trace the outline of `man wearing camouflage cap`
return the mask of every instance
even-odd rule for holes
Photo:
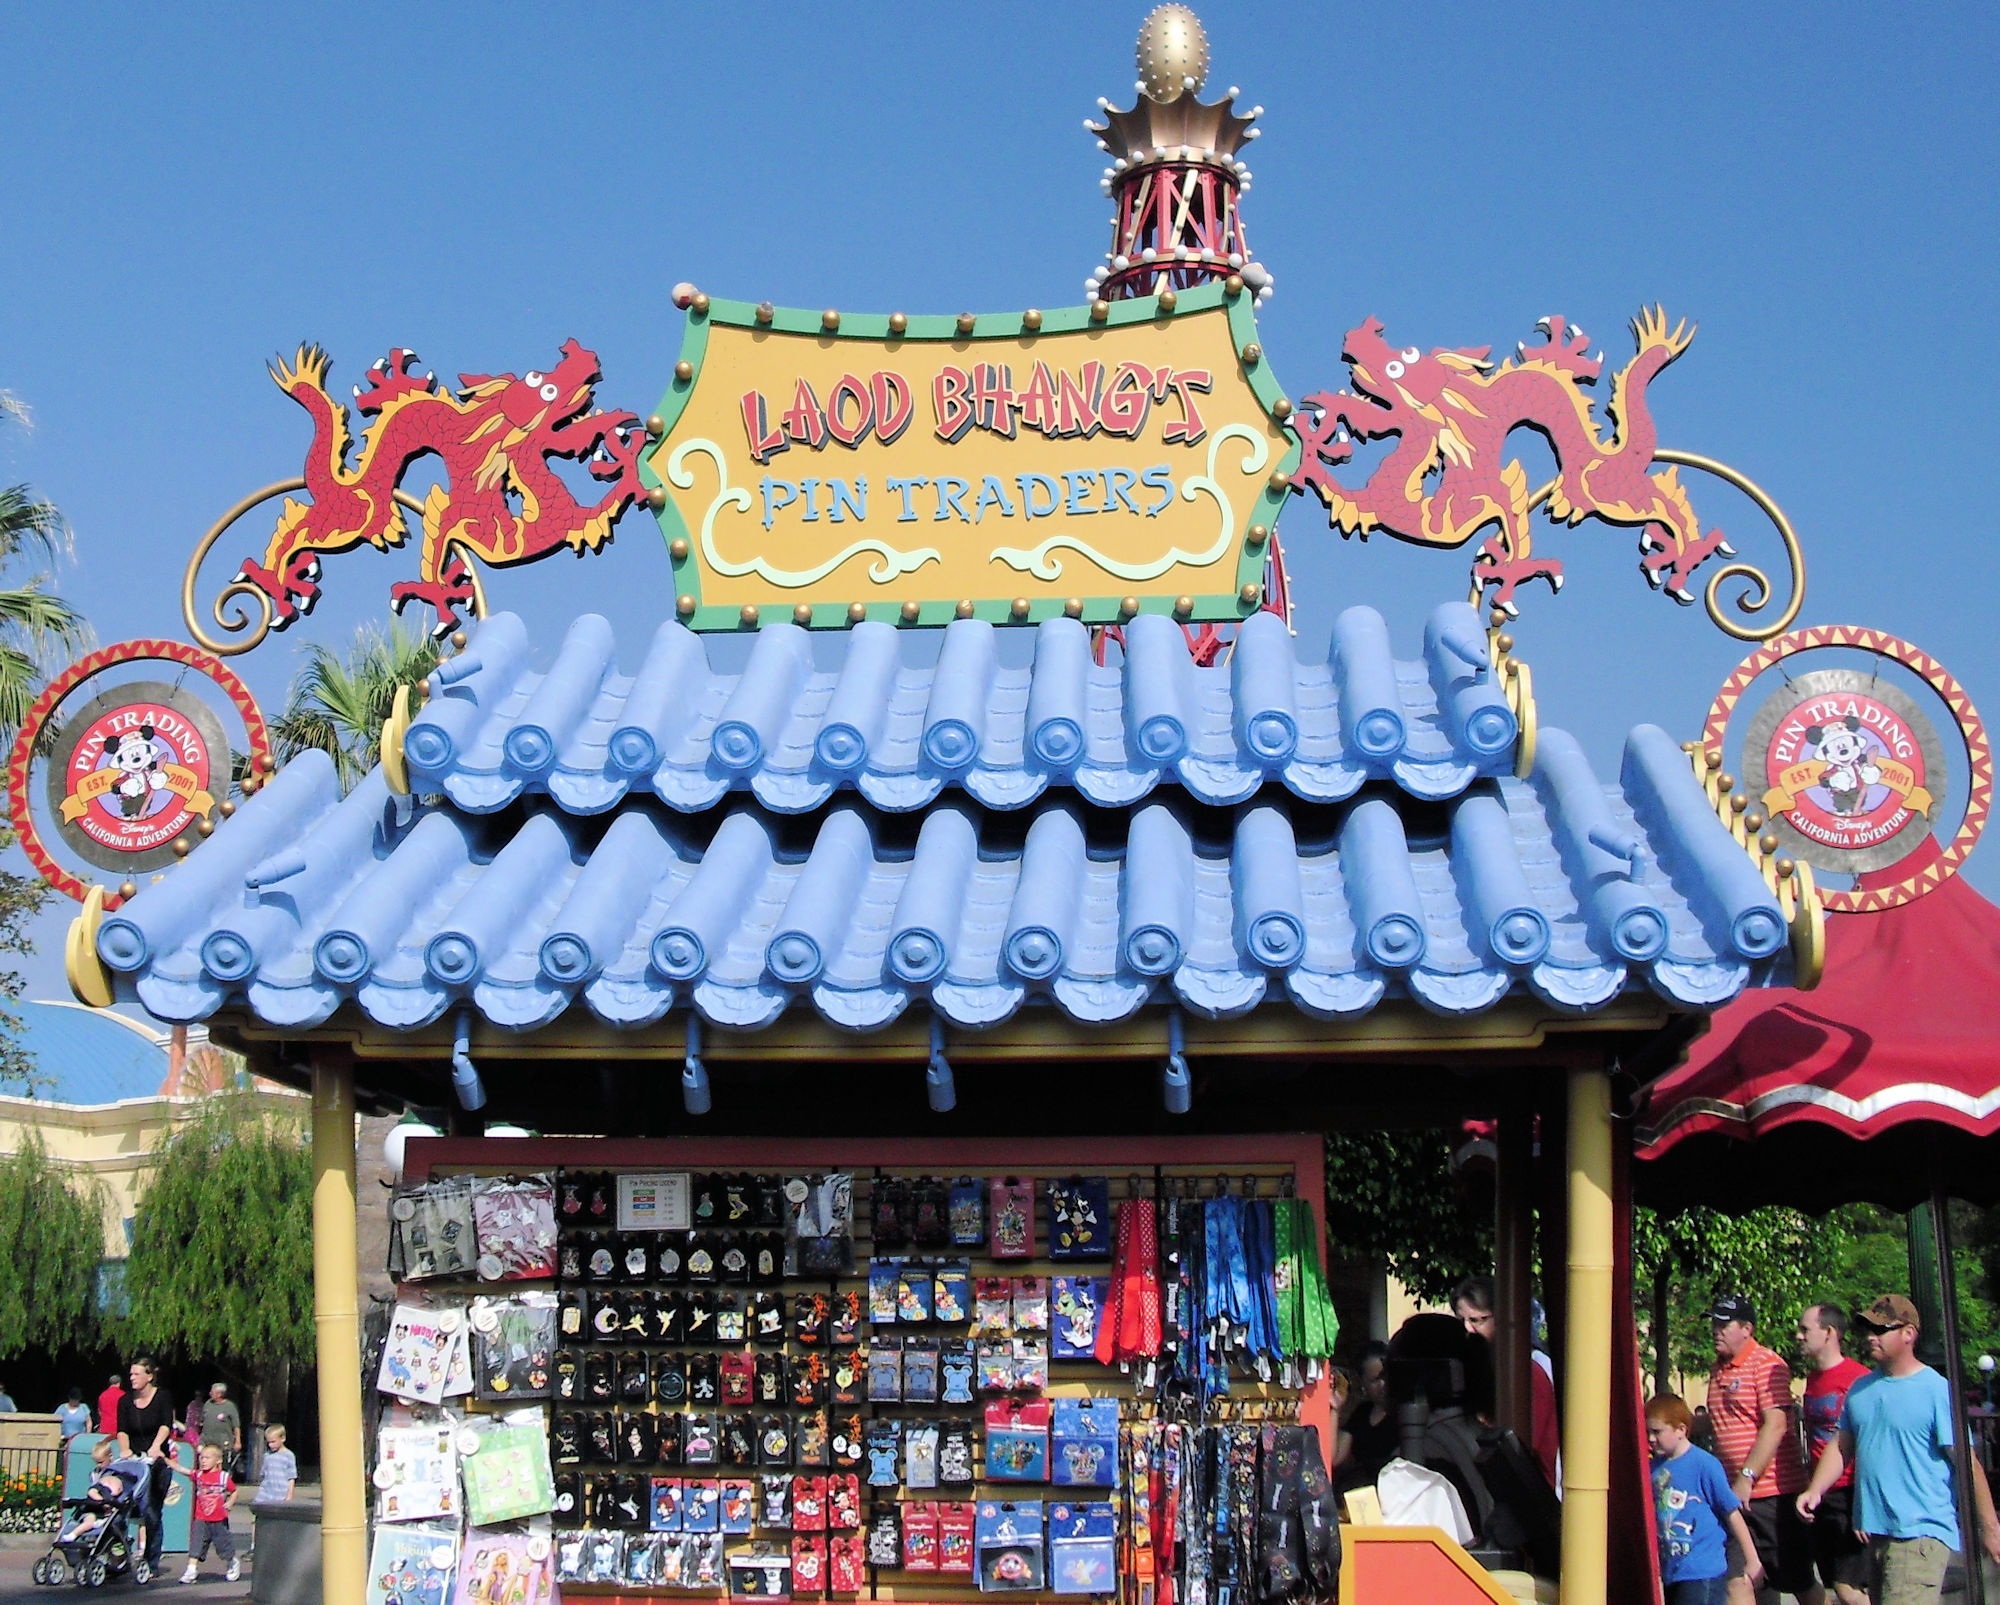
[[[1948,1557],[1960,1547],[1951,1453],[1956,1434],[1947,1379],[1915,1358],[1921,1317],[1909,1299],[1891,1294],[1879,1297],[1855,1316],[1878,1372],[1853,1384],[1842,1410],[1837,1437],[1822,1455],[1796,1508],[1809,1521],[1845,1465],[1854,1464],[1852,1526],[1870,1548],[1873,1605],[1933,1605],[1939,1599]]]

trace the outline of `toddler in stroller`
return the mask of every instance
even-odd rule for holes
[[[133,1535],[142,1516],[149,1478],[146,1463],[138,1458],[117,1459],[117,1440],[106,1436],[91,1451],[96,1470],[85,1496],[62,1501],[64,1516],[58,1535],[47,1554],[35,1563],[32,1576],[37,1584],[58,1585],[74,1577],[78,1583],[93,1588],[129,1572],[134,1583],[149,1583],[151,1572]]]

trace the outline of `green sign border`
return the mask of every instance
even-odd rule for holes
[[[640,463],[640,479],[648,493],[662,491],[665,502],[655,515],[670,552],[675,539],[686,541],[687,557],[673,561],[675,598],[691,597],[696,605],[681,621],[700,632],[744,631],[771,622],[797,622],[792,609],[760,617],[757,625],[746,624],[736,606],[703,603],[694,539],[650,459],[671,434],[700,377],[711,324],[812,336],[823,340],[926,341],[968,346],[982,340],[1009,340],[1152,323],[1227,307],[1231,340],[1245,379],[1273,422],[1285,427],[1273,410],[1285,396],[1266,355],[1254,364],[1242,365],[1243,347],[1258,342],[1253,293],[1217,283],[1177,292],[1173,310],[1163,310],[1157,296],[1111,301],[1102,321],[1093,320],[1089,304],[1041,312],[1039,328],[1029,329],[1024,312],[978,314],[970,334],[961,333],[955,315],[908,315],[903,333],[892,332],[889,314],[841,313],[836,331],[825,328],[823,312],[776,307],[761,321],[756,303],[710,298],[704,312],[688,306],[680,356],[692,369],[686,381],[674,377],[654,411],[665,427],[647,446]],[[1268,542],[1252,547],[1246,535],[1238,558],[1237,591],[1195,595],[1185,622],[1240,620],[1259,609]],[[1135,595],[1141,612],[1174,616],[1176,595],[1129,593],[1084,597],[1081,617],[1087,623],[1118,623],[1129,617],[1121,603]],[[972,598],[972,616],[996,623],[1034,623],[1064,614],[1067,597],[1032,596],[1026,617],[1014,612],[1011,598]],[[904,618],[900,600],[865,603],[867,618],[909,627],[942,626],[960,615],[958,600],[924,601],[915,620]],[[1263,490],[1245,521],[1273,532],[1290,492],[1288,488]],[[813,606],[812,629],[850,628],[849,605],[824,603]],[[1276,466],[1288,481],[1298,465],[1302,446],[1287,430],[1290,444]],[[1252,582],[1259,586],[1259,602],[1244,604],[1239,590]]]

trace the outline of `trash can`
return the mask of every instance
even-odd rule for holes
[[[252,1505],[254,1550],[250,1599],[258,1605],[320,1605],[322,1594],[321,1503],[296,1501]]]

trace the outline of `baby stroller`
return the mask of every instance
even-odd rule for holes
[[[152,1574],[137,1538],[146,1496],[146,1479],[141,1477],[112,1502],[90,1495],[62,1500],[63,1523],[47,1554],[35,1563],[32,1573],[35,1584],[59,1585],[72,1579],[80,1585],[93,1588],[127,1574],[135,1584],[150,1583]],[[97,1518],[86,1530],[78,1531],[88,1517]]]

